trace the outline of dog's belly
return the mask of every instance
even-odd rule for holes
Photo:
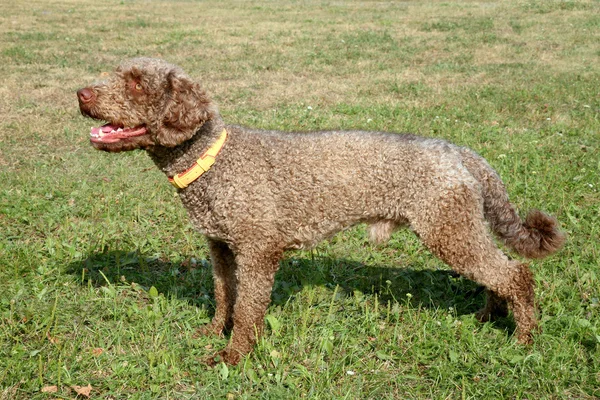
[[[314,226],[303,226],[298,229],[292,234],[286,247],[286,250],[301,249],[309,249],[314,247],[321,242],[331,237],[337,233],[358,223],[358,221],[353,224],[347,223],[346,224],[334,221],[322,221]]]

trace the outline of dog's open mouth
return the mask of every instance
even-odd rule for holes
[[[103,126],[91,128],[90,136],[90,140],[95,143],[114,143],[134,137],[141,136],[147,133],[147,130],[145,126],[139,126],[131,128],[127,128],[115,125],[109,123]]]

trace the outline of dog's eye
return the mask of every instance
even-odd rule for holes
[[[128,86],[130,91],[134,94],[139,94],[144,92],[144,89],[142,84],[138,81],[134,79],[133,79],[129,81]]]

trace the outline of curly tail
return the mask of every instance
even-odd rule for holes
[[[554,253],[561,248],[565,241],[565,237],[564,233],[560,231],[557,220],[553,217],[535,209],[530,211],[527,216],[524,224],[511,206],[517,220],[513,222],[505,221],[499,221],[497,218],[505,213],[498,210],[491,209],[485,214],[489,215],[490,224],[493,230],[508,246],[512,248],[520,255],[527,258],[543,258]]]
[[[483,158],[466,148],[460,148],[463,164],[482,185],[484,202],[484,213],[492,231],[508,246],[522,256],[528,258],[542,258],[554,253],[562,247],[566,239],[555,218],[538,210],[530,210],[524,222],[519,216],[515,208],[510,202],[505,188],[499,176]]]

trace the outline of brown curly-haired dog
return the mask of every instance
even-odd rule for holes
[[[224,124],[216,107],[203,90],[178,67],[157,59],[139,58],[124,62],[109,80],[78,90],[78,98],[82,114],[110,123],[91,132],[91,143],[95,148],[111,152],[144,149],[175,186],[194,226],[207,236],[214,272],[216,310],[214,318],[203,332],[221,334],[225,328],[233,328],[231,342],[220,354],[225,362],[235,364],[250,350],[263,329],[265,314],[279,261],[286,250],[309,247],[341,230],[360,223],[370,225],[370,238],[381,243],[399,227],[408,226],[418,235],[429,249],[460,274],[487,287],[487,304],[478,316],[482,321],[507,313],[507,305],[513,311],[519,342],[529,342],[536,325],[533,276],[526,264],[509,259],[494,243],[490,230],[521,256],[539,259],[558,250],[565,240],[555,219],[539,211],[531,211],[523,223],[510,201],[501,180],[485,160],[470,150],[439,140],[401,134],[355,131],[342,132],[290,133],[256,130]]]

